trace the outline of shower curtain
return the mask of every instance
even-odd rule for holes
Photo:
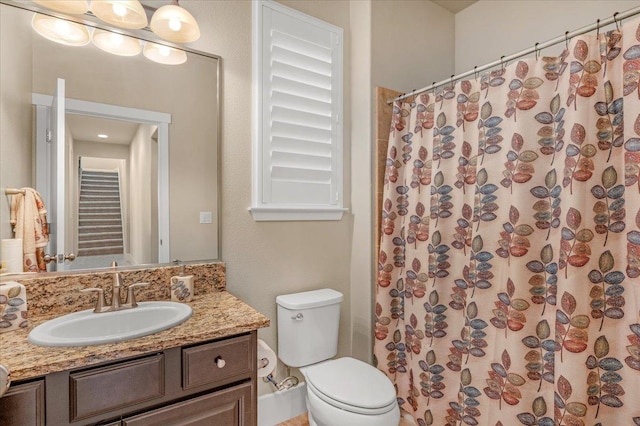
[[[638,19],[605,34],[594,33],[571,39],[561,56],[524,59],[480,76],[394,104],[384,183],[381,248],[379,254],[375,312],[375,363],[396,385],[399,404],[421,425],[591,425],[614,426],[640,424],[640,30]]]

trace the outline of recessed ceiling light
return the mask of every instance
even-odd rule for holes
[[[97,136],[99,137],[97,138],[106,139],[108,138],[108,135],[106,134],[98,134]]]

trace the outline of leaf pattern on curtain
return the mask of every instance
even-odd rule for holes
[[[631,19],[620,30],[574,38],[562,56],[522,60],[476,79],[471,79],[394,104],[386,171],[375,312],[375,363],[395,383],[400,407],[412,414],[419,425],[640,425],[640,140],[640,21]]]

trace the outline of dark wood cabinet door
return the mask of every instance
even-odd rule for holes
[[[123,420],[123,426],[209,426],[213,425],[236,426],[253,426],[253,415],[255,408],[252,402],[252,383],[248,382],[239,385],[167,406],[132,417]]]
[[[44,380],[39,380],[33,382],[12,386],[0,400],[0,425],[5,426],[43,426],[45,423],[44,416],[45,412],[44,407]]]
[[[162,398],[165,394],[164,365],[164,354],[158,354],[153,356],[122,362],[104,367],[92,368],[85,371],[71,373],[69,377],[70,412],[70,421],[72,422],[110,412],[144,402]]]

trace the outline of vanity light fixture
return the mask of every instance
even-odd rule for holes
[[[169,65],[178,65],[187,61],[187,56],[185,51],[154,43],[148,42],[144,45],[143,55],[150,60],[159,63]]]
[[[137,0],[92,0],[91,5],[91,12],[96,16],[103,21],[121,28],[132,29],[140,29],[146,27],[148,23],[147,16],[141,3]]]
[[[157,35],[169,41],[180,43],[192,42],[196,40],[200,37],[200,30],[194,17],[185,9],[178,5],[178,0],[172,0],[171,4],[160,7],[154,13],[151,19],[150,28]]]
[[[89,10],[89,6],[87,0],[33,0],[33,2],[39,5],[58,12],[66,13],[76,15],[80,15],[85,13]]]
[[[124,56],[137,56],[142,50],[142,48],[139,40],[121,34],[100,29],[96,29],[93,31],[92,38],[93,44],[102,50],[115,55]]]
[[[32,19],[32,28],[40,35],[54,42],[69,46],[83,46],[89,43],[90,37],[87,27],[83,25],[46,15],[35,13]]]

